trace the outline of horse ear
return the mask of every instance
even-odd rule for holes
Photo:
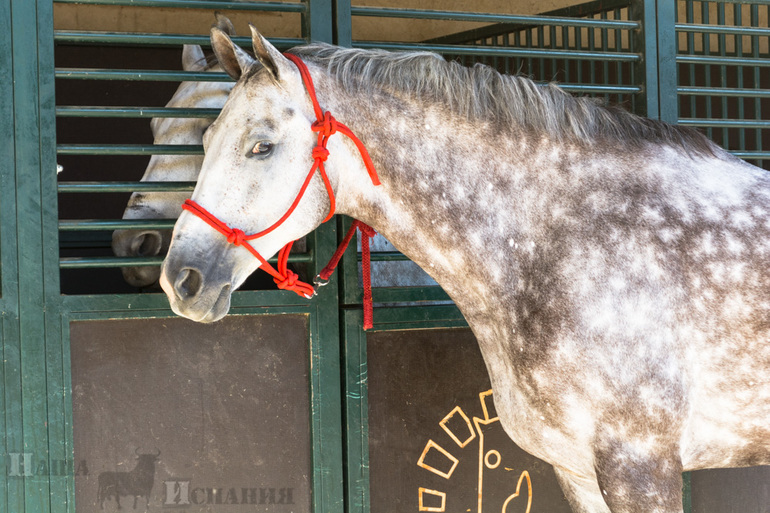
[[[235,36],[236,32],[234,26],[229,18],[219,12],[215,12],[216,22],[215,26],[222,30],[227,34],[231,36]]]
[[[272,44],[267,41],[251,23],[249,25],[252,35],[252,41],[254,53],[257,58],[260,62],[273,76],[277,80],[279,80],[283,70],[290,68],[291,64]]]
[[[203,51],[199,45],[188,45],[186,44],[183,46],[182,59],[183,70],[196,72],[205,70],[206,65],[206,60]]]
[[[237,81],[245,73],[251,69],[257,62],[245,51],[233,43],[228,34],[216,26],[211,28],[211,41],[213,49],[218,61],[228,75]]]

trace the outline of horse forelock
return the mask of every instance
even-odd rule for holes
[[[616,141],[628,146],[640,146],[646,142],[665,144],[683,149],[692,154],[714,156],[719,148],[697,131],[634,115],[619,107],[608,107],[593,98],[572,96],[554,83],[540,84],[524,76],[502,74],[487,65],[479,64],[467,67],[430,52],[396,52],[342,48],[319,43],[293,48],[292,53],[321,66],[345,88],[375,98],[367,94],[382,89],[441,104],[457,115],[474,120],[492,121],[564,141],[589,145]]]

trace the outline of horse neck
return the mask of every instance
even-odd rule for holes
[[[516,261],[508,257],[513,249],[525,243],[525,236],[517,225],[519,207],[511,194],[511,185],[522,177],[523,169],[512,163],[528,161],[523,155],[528,146],[526,140],[509,129],[486,122],[472,123],[434,105],[422,105],[383,94],[373,101],[356,95],[337,95],[338,102],[328,108],[361,138],[373,159],[382,182],[381,186],[373,188],[362,166],[344,168],[339,180],[338,211],[370,224],[406,255],[429,273],[453,298],[468,316],[474,311],[492,308],[516,274]]]

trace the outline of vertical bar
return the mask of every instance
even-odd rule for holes
[[[702,18],[701,22],[704,24],[709,24],[710,22],[709,6],[707,2],[701,2],[701,14]],[[710,34],[704,33],[703,51],[704,55],[709,55],[711,52],[711,38]],[[705,87],[712,87],[711,74],[712,69],[711,65],[707,64],[704,67]],[[713,96],[707,96],[705,117],[710,120],[713,116],[712,111],[712,103],[714,100]],[[707,134],[709,138],[714,139],[713,128],[709,127],[707,130]]]
[[[717,24],[720,26],[726,26],[725,8],[725,4],[721,2],[717,4]],[[717,40],[718,50],[720,57],[727,57],[726,40],[726,36],[723,34],[719,34]],[[720,88],[727,88],[727,68],[724,64],[719,66],[720,76]],[[721,117],[728,118],[728,108],[727,97],[724,95],[720,95],[721,111]],[[722,145],[726,148],[731,148],[728,128],[724,127],[721,129]]]
[[[58,464],[54,462],[72,462],[73,455],[71,415],[71,407],[69,390],[69,358],[64,354],[60,315],[60,294],[58,208],[56,154],[53,25],[53,10],[52,1],[38,1],[37,21],[40,122],[39,148],[41,165],[40,172],[42,259],[38,266],[38,280],[42,281],[45,306],[45,348],[48,451],[48,476],[51,512],[56,513],[74,512],[74,477],[69,470],[71,466]]]
[[[677,38],[675,29],[676,13],[676,3],[668,0],[657,0],[656,5],[657,60],[658,106],[658,119],[671,123],[676,123],[678,119],[678,106],[677,87],[678,83],[676,63],[677,45]],[[645,3],[653,3],[653,0],[645,0]],[[654,32],[647,32],[653,37]]]
[[[346,433],[348,480],[346,513],[370,513],[369,487],[368,420],[367,360],[366,353],[366,337],[361,328],[363,321],[362,310],[346,310],[344,314],[343,340],[344,344],[344,356],[345,409],[348,426]]]
[[[340,360],[339,301],[336,278],[332,278],[330,285],[321,290],[315,301],[316,310],[311,331],[311,420],[313,473],[312,486],[312,512],[343,511],[344,504],[343,473],[342,419],[340,376]],[[350,1],[306,0],[307,11],[303,18],[303,35],[307,40],[351,45]],[[315,230],[307,239],[314,256],[312,275],[316,274],[336,249],[337,233],[333,223],[326,223]],[[348,23],[339,23],[341,18]]]
[[[755,4],[751,4],[751,26],[759,26],[759,6]],[[761,89],[761,68],[753,67],[753,89]],[[752,56],[757,59],[760,55],[760,36],[752,36]],[[754,119],[762,120],[762,100],[757,97],[754,101]],[[763,151],[762,128],[755,130],[755,151]],[[765,16],[770,16],[770,6],[766,6]],[[757,164],[760,166],[766,162],[758,161]],[[770,43],[770,37],[768,37],[768,43]]]
[[[18,337],[22,398],[22,452],[31,454],[34,467],[49,461],[49,443],[47,427],[46,348],[44,284],[40,273],[44,258],[43,254],[41,177],[44,165],[49,163],[46,157],[47,149],[41,147],[44,132],[52,127],[42,126],[41,110],[53,102],[46,84],[41,84],[41,75],[48,71],[40,69],[47,59],[40,41],[47,32],[39,20],[51,18],[52,4],[44,0],[11,0],[12,50],[14,92],[16,203],[19,292],[19,324]],[[33,472],[33,476],[23,477],[24,497],[24,511],[44,513],[50,512],[50,485],[48,476]]]
[[[604,52],[608,51],[609,29],[607,28],[601,28],[601,50]],[[611,84],[616,84],[618,83],[614,77],[612,82],[610,82],[609,63],[603,60],[602,65],[603,76],[606,83]],[[601,15],[601,19],[605,20],[608,19],[607,11],[602,11]],[[608,103],[610,97],[607,93],[604,96],[604,100]]]
[[[334,0],[333,8],[334,32],[334,44],[341,46],[352,47],[352,27],[351,0]]]
[[[334,276],[329,285],[321,290],[314,302],[316,306],[310,340],[311,368],[311,409],[313,478],[312,483],[312,512],[317,513],[343,511],[345,501],[344,497],[343,442],[342,436],[343,430],[342,390],[340,381],[341,367],[338,284]],[[336,247],[336,230],[333,223],[325,223],[312,234],[314,253],[328,260]]]
[[[687,51],[689,55],[695,55],[695,37],[692,32],[688,32],[686,37],[687,39]],[[686,2],[686,22],[690,24],[694,23],[693,2]],[[696,86],[695,64],[688,64],[689,80],[688,86]],[[690,110],[689,117],[696,117],[696,108],[697,104],[695,95],[690,95]]]
[[[632,20],[640,21],[640,28],[632,32],[632,46],[635,52],[640,53],[642,57],[634,66],[633,75],[638,84],[642,86],[641,100],[637,105],[637,114],[656,119],[662,117],[659,109],[660,99],[658,63],[659,58],[657,45],[660,35],[656,35],[657,30],[656,9],[655,2],[648,0],[632,0],[629,15]]]
[[[742,15],[742,9],[740,4],[733,4],[734,25],[743,26]],[[743,35],[735,35],[735,50],[736,56],[740,58],[744,56],[743,43]],[[742,97],[736,99],[738,106],[738,119],[745,119],[745,108],[746,98]],[[748,129],[739,129],[739,144],[738,148],[742,150],[746,150],[746,133]],[[738,66],[737,81],[737,88],[744,88],[744,66]]]
[[[303,36],[309,41],[313,41],[333,43],[333,36],[332,0],[306,0],[306,12],[303,16]]]
[[[11,38],[11,0],[0,0],[0,153],[3,157],[0,161],[0,307],[0,342],[2,346],[0,365],[0,433],[0,467],[6,476],[0,485],[0,512],[24,511],[24,499],[23,480],[19,477],[9,475],[11,453],[23,453],[22,407],[20,362],[18,328],[18,290],[16,233],[15,156],[15,126],[13,98],[13,46]]]

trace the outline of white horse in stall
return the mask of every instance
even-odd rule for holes
[[[283,55],[253,29],[254,59],[216,28],[211,41],[225,71],[238,80],[221,113],[203,137],[206,154],[195,190],[176,225],[160,279],[174,312],[200,322],[214,322],[228,313],[231,294],[264,259],[315,228],[335,210],[373,226],[434,277],[460,308],[478,340],[494,390],[496,410],[508,435],[522,448],[551,464],[575,512],[682,512],[682,470],[770,464],[770,174],[733,157],[696,132],[611,109],[520,77],[504,76],[487,67],[465,68],[428,53],[392,53],[310,45]]]

